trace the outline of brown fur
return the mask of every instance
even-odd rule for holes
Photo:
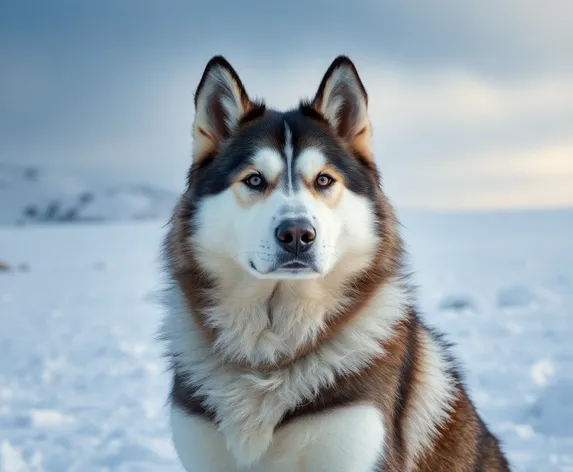
[[[397,327],[394,337],[384,345],[385,355],[359,374],[342,377],[330,388],[322,391],[312,402],[303,405],[286,415],[279,428],[303,416],[326,412],[331,409],[354,404],[365,403],[376,405],[383,414],[387,431],[384,461],[379,467],[379,472],[401,472],[408,470],[415,472],[509,472],[509,467],[499,448],[496,438],[490,433],[482,422],[460,383],[457,387],[457,402],[452,406],[453,410],[450,418],[440,429],[439,436],[435,438],[434,446],[416,461],[412,469],[405,469],[408,456],[408,445],[404,439],[404,431],[411,406],[409,402],[412,391],[417,388],[416,378],[419,373],[419,345],[416,340],[420,329],[416,317],[411,316]],[[213,421],[213,414],[204,408],[182,379],[176,378],[173,389],[173,399],[190,414],[200,415],[209,420]]]
[[[367,403],[376,405],[383,414],[388,436],[386,446],[385,463],[380,466],[380,472],[403,472],[409,454],[404,432],[411,406],[412,392],[418,388],[423,351],[420,340],[420,331],[424,329],[413,310],[395,329],[394,335],[384,346],[384,356],[374,361],[368,368],[357,374],[340,377],[332,387],[323,391],[311,402],[289,413],[283,420],[282,425],[294,421],[299,417],[350,404]],[[419,458],[411,472],[468,472],[472,471],[495,472],[510,471],[496,441],[477,414],[460,381],[458,379],[456,400],[449,420],[442,426],[432,448]],[[385,236],[370,270],[352,283],[353,303],[344,313],[332,319],[323,333],[314,343],[305,346],[292,357],[283,359],[276,365],[260,365],[250,367],[260,371],[281,368],[308,354],[342,330],[354,317],[358,316],[376,289],[394,273],[401,251],[401,242],[396,231],[395,217],[388,202],[381,197],[379,209],[384,225]],[[204,294],[214,283],[198,266],[191,249],[185,238],[184,224],[181,218],[184,213],[179,205],[165,246],[175,269],[174,277],[188,302],[190,314],[198,325],[202,327],[206,339],[214,341],[217,335],[216,331],[205,326],[200,311],[212,302]],[[212,420],[212,413],[204,409],[182,380],[175,378],[173,398],[192,414],[200,414]]]
[[[378,472],[508,472],[509,468],[496,439],[482,422],[466,392],[461,380],[455,371],[450,372],[455,382],[455,393],[448,418],[440,424],[431,446],[423,450],[420,457],[413,457],[406,433],[415,405],[415,394],[424,395],[422,379],[426,352],[422,337],[428,335],[435,336],[423,325],[414,309],[410,309],[394,328],[392,337],[383,344],[384,354],[371,362],[368,367],[357,373],[339,376],[331,386],[323,390],[311,401],[301,405],[286,414],[278,428],[305,416],[320,413],[342,406],[363,403],[375,405],[382,413],[387,436],[383,463],[379,465]],[[376,197],[376,211],[380,244],[369,268],[343,285],[349,302],[341,313],[331,314],[325,329],[317,339],[301,348],[291,356],[283,358],[274,364],[257,365],[241,364],[241,367],[260,372],[283,368],[309,354],[336,335],[356,317],[361,315],[366,305],[383,285],[400,273],[403,249],[393,209],[380,189]],[[201,313],[215,301],[209,298],[208,292],[216,287],[216,281],[199,266],[192,247],[188,241],[189,225],[187,196],[183,195],[175,211],[165,245],[171,276],[181,290],[187,303],[190,316],[201,329],[207,341],[214,342],[219,335],[216,330],[206,326]],[[175,374],[172,393],[172,400],[187,410],[189,414],[200,415],[212,422],[215,416],[203,406],[189,380]],[[352,156],[362,160],[367,172],[366,178],[378,183],[378,173],[362,140],[368,139],[369,128],[365,127],[346,144],[354,149]],[[325,85],[324,79],[315,98],[315,105],[319,108]],[[255,121],[264,115],[264,110],[258,110],[251,118]],[[280,280],[272,297],[280,296]]]
[[[406,470],[414,472],[500,472],[509,471],[508,465],[501,453],[496,439],[489,433],[476,412],[461,383],[457,383],[457,400],[450,418],[441,428],[432,448],[416,461],[412,469],[405,469],[408,456],[408,445],[403,437],[411,405],[410,401],[412,392],[417,388],[417,380],[420,374],[421,350],[419,339],[421,327],[415,314],[411,313],[409,317],[397,326],[393,338],[384,345],[385,355],[359,374],[340,378],[336,384],[319,395],[315,401],[293,412],[283,420],[283,425],[303,415],[313,414],[348,404],[366,403],[376,405],[384,416],[387,433],[385,463],[380,465],[379,472],[400,472]]]

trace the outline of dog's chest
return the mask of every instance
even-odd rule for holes
[[[245,470],[251,472],[281,472],[327,470],[338,470],[362,472],[375,472],[383,461],[385,428],[378,410],[369,405],[340,408],[317,415],[302,417],[275,432],[267,449],[257,460],[250,464],[242,464],[229,449],[227,440],[214,424],[196,416],[189,416],[175,405],[172,411],[171,423],[174,444],[185,469],[190,472],[200,470],[205,472]]]
[[[277,443],[277,438],[289,436],[294,427],[301,434],[306,435],[313,431],[314,426],[309,430],[302,428],[313,416],[335,409],[345,409],[348,403],[344,395],[337,394],[345,389],[338,389],[335,381],[336,375],[332,369],[317,362],[298,364],[296,369],[286,368],[266,373],[224,368],[218,365],[202,365],[203,372],[196,373],[195,378],[202,382],[195,385],[191,382],[181,382],[173,392],[174,400],[190,413],[201,417],[217,428],[224,440],[227,447],[240,465],[247,466],[254,464],[267,454]]]
[[[173,398],[181,400],[189,413],[198,414],[215,425],[225,439],[226,446],[233,454],[239,463],[246,466],[256,462],[268,449],[278,425],[287,412],[295,407],[305,397],[302,393],[311,391],[308,385],[285,369],[264,373],[226,367],[215,364],[202,364],[200,368],[192,373],[174,392],[179,395]]]
[[[350,323],[332,339],[319,345],[315,350],[284,368],[265,373],[231,366],[213,355],[213,347],[205,339],[183,310],[174,310],[166,322],[171,342],[170,349],[175,355],[176,369],[192,392],[192,397],[198,400],[205,413],[225,440],[226,446],[240,465],[249,466],[260,460],[273,442],[277,427],[289,413],[298,411],[301,406],[314,402],[325,390],[336,389],[341,378],[351,374],[357,374],[367,367],[373,359],[383,355],[382,342],[392,334],[392,325],[402,316],[401,297],[397,301],[394,292],[401,294],[391,287],[379,295],[380,299],[359,318]],[[222,333],[234,332],[239,334],[236,339],[243,338],[241,329],[223,329]],[[392,304],[385,309],[385,301]],[[303,421],[305,414],[298,418]]]

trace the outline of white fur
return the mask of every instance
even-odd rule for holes
[[[173,444],[180,461],[186,471],[191,472],[208,472],[237,471],[238,467],[233,456],[227,451],[224,438],[214,425],[196,416],[189,416],[179,407],[172,405],[170,415],[170,424]]]
[[[301,173],[306,179],[310,180],[320,172],[326,164],[327,161],[323,153],[319,148],[309,147],[303,150],[296,163],[296,171]]]
[[[422,338],[421,342],[422,350],[420,357],[422,374],[413,392],[412,403],[405,425],[405,434],[408,447],[408,455],[407,470],[413,470],[416,460],[430,447],[437,437],[439,427],[449,416],[452,411],[452,404],[455,399],[456,391],[456,384],[450,373],[451,364],[444,356],[443,349],[429,332],[424,330],[421,334]]]
[[[275,180],[284,169],[284,164],[282,158],[276,149],[269,147],[264,147],[259,149],[252,158],[254,164],[266,179],[271,180]]]
[[[298,276],[279,271],[270,272],[276,263],[277,256],[282,251],[275,237],[276,228],[282,219],[288,217],[304,217],[310,220],[316,229],[316,237],[313,249],[318,272],[298,274],[305,277],[328,276],[339,264],[348,280],[356,271],[364,269],[371,259],[380,239],[375,228],[374,214],[371,202],[343,187],[333,190],[342,192],[336,208],[331,208],[322,199],[317,198],[301,183],[293,194],[282,188],[277,188],[265,199],[247,207],[239,205],[231,189],[202,199],[195,220],[197,231],[190,242],[194,246],[198,259],[202,266],[219,278],[225,278],[233,270],[232,263],[238,264],[243,271],[260,278],[296,278]],[[319,149],[310,148],[303,151],[296,159],[295,168],[290,170],[295,178],[315,179],[326,161]],[[273,180],[280,172],[287,172],[284,162],[275,150],[264,148],[256,152],[254,161],[259,172],[268,180]],[[244,185],[239,192],[244,196],[253,191]],[[334,186],[344,186],[338,181]]]
[[[286,122],[284,123],[285,131],[285,146],[284,151],[286,158],[287,182],[288,193],[289,195],[293,193],[293,178],[292,174],[293,152],[294,152],[292,140],[292,135],[291,131]]]
[[[190,472],[248,471],[253,472],[372,472],[377,462],[383,460],[384,434],[385,430],[380,412],[370,405],[357,405],[299,419],[279,429],[266,453],[262,456],[260,462],[247,468],[238,467],[231,453],[226,450],[224,436],[210,423],[198,417],[187,416],[178,406],[172,406],[171,419],[173,441],[181,462],[185,469]]]
[[[172,288],[168,304],[168,314],[165,320],[164,331],[169,343],[169,352],[176,354],[181,373],[189,377],[198,388],[197,394],[205,397],[205,404],[214,411],[229,449],[240,465],[251,465],[257,463],[267,450],[273,440],[274,429],[286,412],[305,401],[311,400],[320,390],[329,386],[337,376],[359,371],[367,365],[374,357],[383,355],[381,344],[392,335],[395,323],[402,319],[408,302],[406,292],[397,281],[384,286],[358,316],[333,338],[318,347],[314,352],[286,367],[266,373],[260,373],[223,363],[204,338],[200,330],[193,322],[178,289]],[[224,349],[227,342],[235,349],[244,349],[249,346],[253,353],[267,355],[273,351],[291,350],[294,339],[290,333],[300,332],[308,338],[318,333],[320,324],[311,322],[307,332],[294,324],[294,328],[276,332],[273,325],[268,326],[253,338],[251,329],[257,330],[257,323],[264,324],[257,316],[240,307],[228,319],[242,318],[240,322],[248,329],[238,330],[223,341],[219,348]],[[306,322],[303,316],[298,322],[304,326]]]
[[[364,198],[343,187],[342,198],[334,210],[313,198],[307,193],[303,193],[301,197],[317,220],[322,233],[327,234],[321,242],[326,249],[322,254],[322,266],[327,273],[338,263],[343,267],[347,277],[365,268],[372,259],[372,252],[378,243],[378,239],[374,227],[372,204]],[[309,179],[321,172],[326,164],[326,160],[321,150],[314,148],[306,148],[298,157],[296,163],[296,172]],[[338,182],[333,185],[343,185]]]

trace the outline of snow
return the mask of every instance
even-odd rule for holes
[[[23,224],[49,222],[92,221],[119,221],[155,218],[168,214],[176,199],[176,194],[169,191],[138,183],[110,182],[108,177],[102,181],[93,175],[89,175],[4,164],[0,163],[0,224]]]
[[[162,284],[159,275],[159,245],[166,219],[135,222],[14,227],[0,227],[0,259],[10,268],[0,273],[0,472],[181,471],[170,443],[165,406],[170,380],[155,337],[161,314],[156,295]],[[403,212],[402,219],[421,307],[427,321],[443,330],[456,345],[454,351],[462,363],[471,394],[487,423],[500,436],[516,471],[573,471],[573,211],[549,211],[481,214],[451,214]]]

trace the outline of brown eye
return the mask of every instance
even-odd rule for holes
[[[244,179],[243,182],[249,187],[253,189],[262,189],[264,186],[264,181],[261,175],[259,174],[251,174],[251,175]]]
[[[321,188],[327,188],[331,186],[335,181],[332,177],[326,174],[321,174],[317,177],[316,181],[316,185]]]

